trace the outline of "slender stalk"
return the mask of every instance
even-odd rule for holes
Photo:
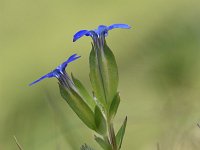
[[[20,150],[23,150],[16,137],[17,136],[13,136],[13,137],[15,141],[15,142]]]
[[[108,131],[110,143],[112,147],[112,150],[117,150],[117,147],[115,135],[113,124],[112,122],[108,122]]]

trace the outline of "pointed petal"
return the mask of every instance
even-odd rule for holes
[[[88,36],[88,30],[81,30],[79,31],[75,34],[73,38],[73,42],[74,42],[83,36],[86,35]]]
[[[70,56],[67,61],[64,62],[57,68],[61,71],[65,70],[66,66],[67,68],[68,63],[69,63],[81,57],[81,56],[76,55],[78,54],[74,54]]]
[[[41,81],[42,80],[46,78],[50,78],[55,76],[54,75],[53,72],[51,72],[47,74],[38,79],[28,85],[31,86],[36,83]]]
[[[70,56],[67,61],[69,63],[81,57],[81,56],[76,55],[78,54],[74,54]]]
[[[111,30],[117,28],[128,29],[132,28],[128,25],[126,24],[113,24],[109,26],[108,25],[108,30]]]

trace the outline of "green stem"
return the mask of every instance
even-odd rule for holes
[[[113,124],[112,122],[108,122],[108,131],[111,147],[112,145],[112,150],[117,150],[117,147],[115,135]]]

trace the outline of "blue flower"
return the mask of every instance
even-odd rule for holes
[[[74,42],[83,36],[91,36],[94,42],[96,42],[97,39],[99,38],[99,39],[103,38],[104,40],[105,36],[107,36],[109,30],[111,30],[117,28],[127,29],[132,28],[129,25],[125,24],[112,24],[114,25],[107,26],[103,25],[99,25],[99,27],[97,29],[93,30],[81,30],[76,33],[73,38],[73,42]]]
[[[42,80],[46,78],[51,78],[55,77],[59,80],[60,84],[61,84],[68,87],[72,85],[73,85],[73,83],[71,79],[69,77],[65,70],[66,66],[67,68],[68,63],[69,63],[81,57],[76,55],[78,54],[74,54],[70,56],[67,61],[63,62],[62,64],[57,67],[52,71],[43,76],[30,84],[28,85],[30,86],[36,83],[41,81]]]

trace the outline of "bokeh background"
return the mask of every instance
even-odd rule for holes
[[[75,43],[72,43],[72,37],[75,32],[81,29],[92,29],[101,24],[109,25],[115,23],[126,23],[132,26],[132,30],[112,30],[106,40],[115,54],[119,69],[120,80],[119,89],[122,99],[118,114],[115,120],[115,126],[117,130],[127,114],[128,123],[122,149],[129,150],[200,150],[200,128],[196,127],[200,119],[200,0],[154,0],[150,1],[138,0],[103,0],[99,1],[91,0],[72,0],[0,0],[0,66],[1,70],[0,77],[0,150],[18,150],[14,140],[14,134],[25,150],[77,150],[82,144],[87,143],[96,149],[101,149],[93,140],[94,133],[88,129],[84,125],[71,110],[66,103],[60,96],[56,79],[46,80],[31,87],[27,84],[48,72],[62,62],[73,53],[81,54],[82,58],[68,66],[67,71],[71,72],[85,84],[90,90],[88,62],[88,57],[91,46],[91,39],[87,37],[81,39]]]

